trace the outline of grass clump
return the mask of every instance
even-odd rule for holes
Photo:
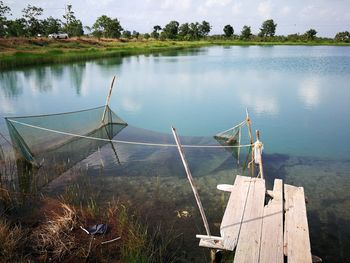
[[[27,240],[26,235],[27,237],[27,231],[23,229],[20,225],[11,225],[10,222],[4,219],[0,219],[0,254],[1,262],[20,262],[25,261],[25,257],[23,253],[24,251]]]

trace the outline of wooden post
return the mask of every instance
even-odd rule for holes
[[[249,138],[250,138],[250,142],[251,146],[253,144],[253,140],[251,132],[251,121],[249,117],[248,110],[246,107],[246,118],[248,130]],[[251,174],[253,178],[254,176],[254,150],[252,148],[252,157],[251,161],[252,159],[251,166],[252,164],[251,170]]]
[[[107,96],[104,110],[102,118],[102,120],[100,121],[104,122],[105,115],[107,110],[107,108],[109,105],[110,98],[111,96],[114,83],[116,76],[114,76],[109,90],[108,96]]]
[[[260,154],[261,152],[260,157],[259,164],[260,176],[263,180],[264,178],[263,168],[262,155],[262,148],[261,150],[262,145],[260,141],[260,133],[257,129],[256,131],[256,135],[257,141],[255,142],[261,144],[257,146],[260,147]]]
[[[198,206],[200,211],[203,222],[208,236],[211,236],[209,226],[207,220],[201,201],[198,193],[194,183],[193,178],[186,159],[185,154],[182,147],[178,136],[174,127],[172,127],[172,132],[177,145],[177,148],[181,158],[183,164],[189,181],[193,192]]]

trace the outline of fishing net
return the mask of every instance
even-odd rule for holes
[[[102,145],[109,142],[98,140],[85,140],[84,136],[103,139],[111,139],[123,129],[127,124],[108,107],[102,107],[66,113],[36,116],[16,117],[6,118],[6,121],[12,143],[16,149],[17,157],[21,157],[36,166],[40,166],[43,162],[63,160],[78,161],[86,157]]]
[[[239,163],[240,157],[240,152],[241,134],[242,127],[246,124],[246,121],[243,121],[243,122],[239,124],[234,127],[219,133],[214,136],[214,137],[221,145],[226,146],[238,146],[236,147],[227,147],[224,149],[226,149],[231,152],[234,157],[237,161],[237,163]]]

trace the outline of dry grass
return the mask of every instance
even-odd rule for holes
[[[51,258],[52,260],[59,261],[69,254],[72,250],[76,249],[76,244],[74,236],[72,233],[73,229],[78,227],[77,214],[75,209],[71,207],[66,204],[61,203],[62,214],[55,214],[51,217],[47,219],[44,223],[34,230],[31,236],[34,251],[40,255]]]
[[[12,226],[7,220],[0,219],[0,254],[1,262],[15,262],[24,261],[24,257],[23,253],[25,245],[27,241],[27,232],[20,225],[16,225]]]

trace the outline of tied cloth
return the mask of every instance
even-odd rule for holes
[[[257,140],[254,145],[254,159],[256,164],[259,164],[261,161],[263,148],[264,148],[262,143],[258,140]]]

